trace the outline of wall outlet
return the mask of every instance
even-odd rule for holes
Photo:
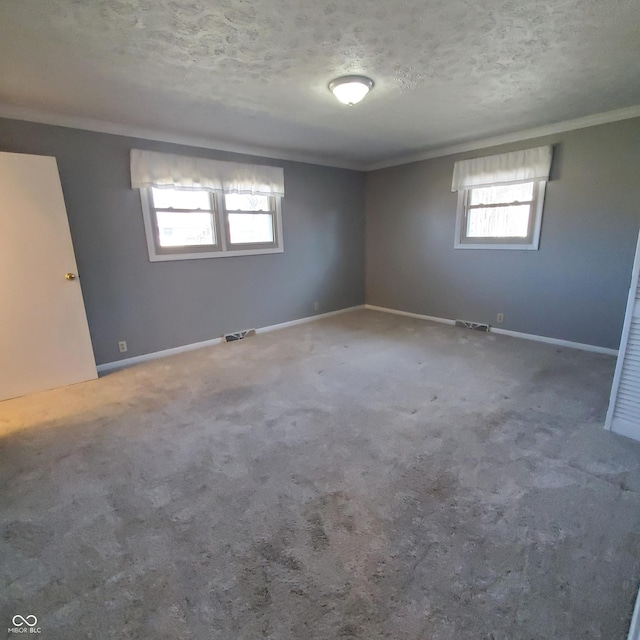
[[[317,311],[319,310],[320,306],[318,301],[315,301],[313,305],[314,310]]]
[[[118,341],[118,348],[121,353],[127,352],[127,342],[123,340],[124,341]]]
[[[504,321],[504,313],[498,313],[497,316],[497,323],[503,323]]]

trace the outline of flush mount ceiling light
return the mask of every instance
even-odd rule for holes
[[[351,106],[361,101],[374,86],[374,81],[367,77],[356,75],[350,75],[337,78],[331,81],[328,86],[329,89],[339,101],[347,105]]]

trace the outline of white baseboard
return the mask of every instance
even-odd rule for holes
[[[365,305],[359,305],[350,307],[317,315],[277,324],[256,329],[256,333],[264,333],[306,323],[313,321],[338,315],[365,308]]]
[[[261,334],[318,320],[346,313],[363,308],[376,311],[430,321],[450,325],[455,325],[455,320],[393,309],[369,304],[365,304],[307,317],[273,325],[257,328],[256,333]],[[129,366],[150,360],[156,359],[222,343],[224,338],[220,337],[200,342],[180,346],[98,365],[97,369],[100,373]],[[617,350],[582,343],[491,327],[490,331],[494,333],[566,347],[610,355],[617,355]]]
[[[508,330],[499,328],[491,327],[489,332],[529,340],[536,341],[555,345],[614,356],[618,356],[618,350],[560,339]],[[419,314],[366,304],[364,308],[382,312],[415,318],[451,325],[455,325],[455,320],[436,317]]]
[[[366,309],[397,315],[420,319],[451,325],[455,325],[455,321],[453,320],[437,317],[420,314],[383,307],[368,304],[364,304]]]
[[[181,353],[222,343],[223,338],[217,338],[213,339],[189,344],[137,356],[126,358],[119,360],[97,365],[97,371],[100,373],[116,369],[123,368],[151,360]]]
[[[112,370],[126,367],[147,361],[219,344],[223,342],[223,338],[221,337],[199,342],[132,357],[97,365],[97,371],[100,373]],[[256,329],[256,333],[264,333],[318,320],[350,312],[355,310],[364,308],[365,305],[359,305],[334,311],[298,319],[274,325],[263,327]]]
[[[603,354],[617,356],[618,350],[599,346],[548,337],[491,327],[490,332],[518,338],[536,341],[571,348]]]

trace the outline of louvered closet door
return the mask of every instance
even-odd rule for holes
[[[640,441],[640,281],[639,277],[640,265],[640,237],[639,237],[632,277],[630,290],[617,364],[611,394],[610,404],[605,427],[615,432],[635,439]]]

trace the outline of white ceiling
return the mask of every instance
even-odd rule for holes
[[[0,104],[154,130],[242,148],[277,150],[280,155],[305,156],[329,163],[365,167],[429,150],[640,104],[640,2],[634,0],[201,0],[0,0]],[[332,77],[353,73],[369,75],[377,84],[366,100],[353,108],[339,104],[326,88]]]

